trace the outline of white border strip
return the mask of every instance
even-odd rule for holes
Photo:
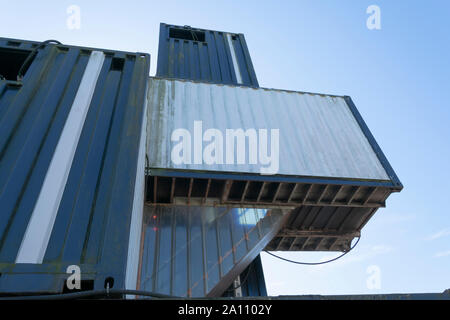
[[[127,264],[125,282],[126,289],[135,290],[138,285],[137,280],[140,255],[140,249],[144,207],[145,177],[145,167],[146,145],[147,131],[146,133],[147,123],[148,89],[149,83],[147,83],[143,114],[142,118],[140,142],[135,183],[133,205],[130,229],[129,243],[128,247]],[[135,297],[131,295],[127,295],[128,300]]]
[[[93,51],[91,54],[73,103],[57,145],[47,172],[38,198],[24,236],[16,259],[16,263],[42,263],[50,237],[67,180],[85,120],[95,89],[96,85],[105,57],[102,51]]]
[[[236,55],[231,36],[228,32],[227,34],[227,38],[229,47],[231,54],[233,65],[235,72],[236,77],[238,84],[242,84],[242,78],[238,64]]]

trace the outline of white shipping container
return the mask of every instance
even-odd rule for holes
[[[267,145],[270,154],[272,140],[270,134],[272,130],[279,129],[279,164],[276,172],[271,172],[278,175],[365,180],[391,180],[346,101],[345,97],[270,89],[211,84],[188,81],[151,78],[148,96],[148,107],[147,150],[150,168],[169,169],[179,169],[192,171],[227,172],[259,175],[264,165],[258,156],[257,163],[251,163],[249,156],[250,140],[246,139],[246,156],[244,165],[238,163],[236,149],[232,163],[226,164],[226,130],[232,129],[255,130],[259,135],[259,129],[266,129],[268,134]],[[202,139],[209,129],[217,129],[223,136],[223,163],[207,164],[201,154],[195,158],[196,153],[204,151],[209,142]],[[190,163],[177,163],[170,154],[181,140],[170,140],[176,129],[185,129],[190,135]],[[258,135],[258,153],[265,141]]]

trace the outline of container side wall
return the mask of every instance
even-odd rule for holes
[[[158,54],[157,77],[185,79],[224,84],[232,84],[255,87],[258,87],[258,82],[256,76],[244,36],[239,34],[175,26],[162,23],[160,26],[160,33]]]
[[[227,289],[236,277],[243,272],[278,231],[284,221],[286,215],[280,210],[265,210],[245,208],[182,207],[178,206],[170,207],[153,206],[145,208],[140,286],[140,290],[145,290],[184,297],[221,296]],[[243,254],[237,255],[238,248],[242,245]],[[267,229],[262,228],[263,223],[268,223],[271,227]]]
[[[391,181],[391,180],[343,97],[265,89],[258,89],[152,78],[150,82],[149,107],[149,134],[147,150],[161,150],[148,153],[150,168],[187,170],[200,172],[241,173],[256,175],[269,172],[281,176],[299,176],[361,180]],[[200,153],[207,148],[208,143],[203,135],[212,130],[219,130],[223,153],[210,165]],[[172,158],[174,147],[182,141],[179,137],[172,141],[172,135],[179,133],[178,129],[185,130],[190,143],[188,150],[189,156],[179,161]],[[234,130],[235,134],[240,128],[243,134],[247,134],[244,153],[245,159],[244,163],[239,162],[238,153],[235,148],[236,140],[231,140],[230,149],[227,149],[227,130]],[[279,134],[279,157],[264,165],[260,153],[267,145],[268,155],[276,141],[276,130]],[[251,145],[249,137],[254,132],[257,142]],[[250,155],[253,149],[258,157],[252,162]],[[227,163],[227,156],[234,147],[234,153]]]
[[[38,50],[22,81],[0,80],[0,200],[2,211],[0,218],[0,292],[61,292],[64,288],[67,266],[75,264],[81,267],[83,284],[91,288],[104,288],[105,279],[114,278],[114,288],[124,288],[130,225],[133,208],[139,148],[150,59],[148,55],[50,44]],[[80,131],[79,138],[74,140],[73,160],[68,164],[67,177],[60,189],[61,193],[60,201],[56,201],[54,207],[56,215],[48,230],[48,242],[43,249],[42,259],[31,261],[20,259],[16,262],[36,262],[32,263],[15,263],[24,240],[39,197],[51,198],[50,188],[43,188],[66,126],[71,124],[70,114],[81,110],[76,102],[76,96],[88,97],[80,92],[83,86],[83,80],[95,51],[104,57],[98,64],[98,73],[95,80],[84,89],[92,93]],[[31,50],[40,43],[11,39],[0,39],[0,49],[13,55],[12,49]],[[138,192],[143,192],[142,180]],[[28,247],[33,246],[31,242],[27,242]]]

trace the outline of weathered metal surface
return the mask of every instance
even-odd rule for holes
[[[107,278],[117,288],[125,288],[125,277],[130,223],[135,199],[134,194],[146,88],[149,69],[149,55],[50,44],[39,50],[22,81],[0,80],[0,241],[0,292],[60,292],[64,289],[67,265],[80,265],[84,288],[103,288]],[[0,39],[0,46],[5,52],[14,53],[8,49],[30,50],[39,43],[10,39]],[[53,192],[62,192],[51,205],[55,213],[54,217],[42,215],[46,211],[36,204],[40,198],[47,200],[53,197]],[[95,50],[100,57],[98,74],[82,85],[91,69],[88,65]],[[59,189],[43,188],[44,182],[54,176],[63,167],[68,171],[56,179],[62,185]],[[36,223],[32,221],[32,216],[45,218],[47,225],[37,237],[32,231]],[[69,147],[57,156],[60,141],[73,141],[73,150]],[[71,112],[81,112],[87,106],[85,117],[69,118]],[[43,250],[42,255],[29,255],[33,248],[33,238],[37,241],[35,250]],[[81,100],[91,96],[91,100],[77,103],[77,94]],[[74,125],[81,125],[79,136]],[[24,254],[19,256],[21,246]]]
[[[245,175],[226,175],[226,179],[220,174],[212,174],[192,172],[172,171],[165,171],[157,169],[152,169],[148,172],[153,175],[147,178],[147,201],[155,204],[168,205],[173,204],[182,205],[191,204],[217,206],[221,205],[241,207],[248,206],[294,208],[301,205],[320,206],[363,207],[373,208],[384,207],[386,199],[392,192],[398,190],[381,183],[377,186],[376,182],[367,183],[354,181],[340,181],[312,179],[308,183],[300,182],[278,182],[274,176],[269,182],[266,176],[256,177]],[[308,181],[306,178],[298,181]],[[241,180],[245,178],[249,180]]]
[[[147,144],[148,155],[147,202],[164,206],[181,205],[223,206],[295,209],[279,234],[267,246],[266,250],[304,251],[347,251],[353,239],[378,208],[385,206],[386,200],[392,192],[400,191],[402,186],[349,97],[343,97],[268,89],[260,89],[151,78],[148,99],[149,130]],[[279,129],[279,171],[273,175],[260,174],[260,167],[249,164],[207,164],[203,162],[194,163],[195,139],[203,139],[193,136],[197,133],[193,121],[202,121],[202,132],[213,128],[225,133],[227,129]],[[173,146],[179,141],[172,142],[172,133],[181,127],[191,133],[192,163],[175,164],[172,157]],[[161,150],[156,153],[149,150]]]
[[[238,164],[236,151],[230,165],[226,163],[225,151],[217,163],[207,164],[201,159],[195,160],[195,139],[202,140],[203,136],[195,137],[194,122],[201,121],[202,127],[200,135],[209,129],[218,129],[225,139],[226,129],[265,129],[269,131],[279,129],[279,167],[275,175],[291,177],[297,176],[370,181],[387,181],[391,180],[381,162],[354,116],[344,97],[265,89],[260,89],[151,78],[149,94],[149,125],[147,150],[160,150],[148,153],[150,168],[172,169],[218,173],[237,173],[259,175],[264,167],[261,162],[250,164],[247,144],[245,164]],[[192,147],[190,163],[175,164],[172,158],[173,147],[178,143],[171,140],[174,129],[187,129],[191,135]],[[225,140],[222,147],[225,150]],[[209,143],[204,142],[203,147]]]
[[[204,82],[231,84],[258,87],[258,83],[244,36],[243,34],[238,34],[170,25],[162,23],[160,26],[160,32],[157,71],[157,76],[167,78],[175,78],[196,80]]]
[[[284,216],[281,210],[248,209],[201,207],[177,207],[146,206],[144,216],[143,241],[140,273],[139,277],[140,289],[184,297],[221,296],[237,276],[242,273],[278,231],[284,221]]]
[[[274,237],[264,250],[271,251],[345,251],[349,250],[353,239],[359,236],[362,228],[373,215],[378,208],[356,207],[324,206],[312,206],[304,205],[291,211],[285,224],[276,237]]]
[[[224,292],[223,297],[267,297],[267,292],[262,264],[260,255],[258,255],[246,269],[239,276],[239,284],[235,284],[237,281],[234,283]]]

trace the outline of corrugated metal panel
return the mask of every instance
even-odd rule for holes
[[[48,45],[38,51],[22,82],[0,80],[0,205],[2,209],[0,220],[0,292],[59,292],[63,290],[67,265],[80,265],[83,281],[92,281],[92,288],[103,288],[106,277],[114,278],[114,288],[124,288],[130,222],[132,213],[141,127],[144,109],[145,93],[149,68],[149,55],[142,54],[97,50],[103,59],[92,84],[83,89],[83,83],[93,69],[88,65],[92,59],[94,49],[60,45]],[[36,203],[40,197],[51,198],[52,194],[41,194],[45,180],[60,168],[61,163],[51,166],[60,159],[55,155],[63,136],[75,128],[69,114],[81,112],[83,103],[87,103],[86,115],[76,120],[81,124],[79,137],[75,137],[73,155],[64,158],[68,169],[66,177],[62,177],[62,194],[55,202],[55,217],[49,219],[48,240],[40,263],[39,258],[23,258],[30,262],[35,259],[37,263],[15,263],[22,245],[27,241],[25,237],[33,224],[32,216],[38,214]],[[3,49],[36,47],[37,43],[1,38],[0,45]],[[76,95],[83,99],[91,95],[92,99],[78,105]]]
[[[332,251],[347,251],[354,237],[358,236],[362,228],[379,207],[385,207],[385,202],[391,193],[402,190],[402,186],[349,97],[344,97],[266,89],[257,89],[154,78],[149,81],[149,126],[147,144],[148,159],[147,198],[148,203],[168,206],[176,205],[231,206],[239,207],[256,206],[263,208],[278,208],[295,209],[281,231],[265,249],[298,251],[309,250]],[[197,164],[174,164],[171,160],[172,147],[179,141],[171,142],[171,134],[175,129],[184,128],[191,134],[192,144],[195,138],[194,121],[202,121],[202,131],[212,128],[219,129],[225,137],[226,129],[280,129],[280,159],[279,172],[274,175],[261,175],[257,165]]]
[[[238,164],[235,155],[234,164],[194,164],[193,156],[190,164],[175,164],[171,159],[171,150],[176,143],[171,141],[171,136],[175,129],[184,128],[190,132],[194,144],[194,121],[202,121],[202,131],[212,128],[220,130],[225,138],[226,129],[279,129],[279,169],[276,175],[318,177],[348,179],[389,181],[390,178],[354,116],[344,97],[264,89],[257,89],[151,78],[149,96],[149,125],[147,150],[160,150],[148,154],[150,168],[176,169],[198,171],[245,173],[259,175],[262,165]]]
[[[243,85],[248,86],[258,87],[258,83],[244,36],[243,34],[237,34],[208,30],[186,27],[175,26],[162,23],[160,29],[159,49],[158,53],[157,76],[168,78],[175,78],[197,80],[205,82]]]
[[[145,208],[144,219],[143,246],[140,279],[140,289],[178,296],[198,297],[203,296],[221,296],[237,276],[242,273],[245,269],[273,237],[284,221],[285,216],[281,210],[250,209],[236,208],[190,207],[174,207],[153,206]]]
[[[267,292],[263,270],[261,258],[259,254],[246,269],[239,276],[239,284],[237,285],[233,284],[227,289],[223,295],[223,297],[263,297],[267,296]],[[237,295],[238,292],[241,295]]]
[[[259,254],[250,265],[240,276],[241,283],[242,289],[242,296],[258,296],[262,297],[267,296],[267,292],[264,275],[261,258]]]
[[[139,269],[141,236],[143,221],[143,208],[145,200],[145,186],[146,182],[145,171],[146,138],[147,120],[147,100],[146,100],[141,123],[140,146],[139,145],[138,165],[136,175],[136,182],[134,192],[133,208],[131,220],[129,244],[128,247],[128,251],[126,275],[126,289],[135,290],[138,285],[138,277]]]

